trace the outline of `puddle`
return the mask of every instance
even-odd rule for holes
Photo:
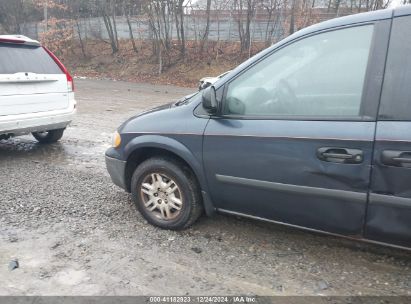
[[[48,145],[42,145],[33,140],[28,136],[0,141],[0,162],[7,160],[29,159],[35,162],[42,163],[46,162],[56,165],[79,166],[77,167],[90,168],[95,167],[104,168],[104,154],[109,145],[103,141],[94,141],[67,139],[57,143]]]

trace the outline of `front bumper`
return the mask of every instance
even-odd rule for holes
[[[125,190],[127,190],[126,175],[125,176],[126,168],[126,161],[123,161],[115,158],[110,155],[110,149],[106,154],[105,158],[106,162],[106,166],[110,176],[114,184],[120,187]]]

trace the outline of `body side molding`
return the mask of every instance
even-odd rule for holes
[[[229,184],[233,184],[257,188],[267,190],[286,192],[296,194],[309,195],[320,196],[328,198],[336,198],[348,200],[358,202],[364,203],[367,199],[367,193],[356,192],[350,191],[330,189],[312,187],[295,185],[264,181],[244,178],[228,176],[220,175],[217,174],[216,177],[218,181]]]
[[[398,207],[407,208],[411,208],[411,198],[406,198],[395,196],[390,195],[386,195],[371,193],[370,196],[370,201],[369,203],[373,205],[379,205],[391,207],[395,206]]]

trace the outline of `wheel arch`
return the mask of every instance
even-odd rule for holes
[[[131,192],[131,179],[134,171],[141,163],[150,158],[158,156],[169,157],[182,164],[191,170],[199,185],[203,199],[204,208],[208,216],[209,215],[213,214],[215,209],[214,205],[211,201],[208,194],[208,188],[202,165],[201,160],[198,160],[188,148],[180,142],[172,138],[159,135],[144,135],[135,138],[128,143],[124,149],[127,161],[126,164],[125,176],[127,191]]]

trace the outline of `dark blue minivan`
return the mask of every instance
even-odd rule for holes
[[[211,87],[179,101],[141,114],[128,120],[118,130],[114,138],[114,146],[106,152],[107,167],[114,183],[132,194],[139,211],[150,223],[166,229],[183,229],[193,224],[204,211],[210,216],[215,211],[285,224],[297,227],[411,249],[411,6],[339,18],[303,29],[245,62]]]

